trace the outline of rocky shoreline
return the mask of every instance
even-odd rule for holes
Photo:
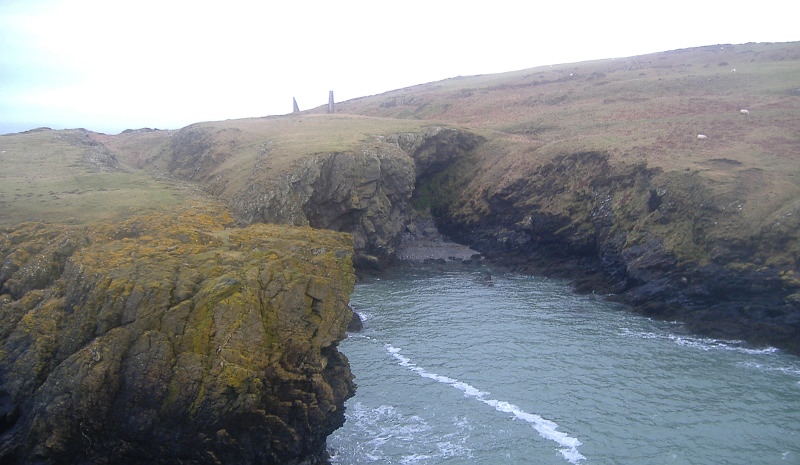
[[[662,263],[663,268],[646,281],[630,280],[629,274],[636,271],[622,266],[611,268],[601,258],[590,255],[567,257],[544,250],[526,253],[507,252],[500,247],[490,248],[475,247],[483,252],[451,241],[440,235],[438,239],[418,238],[402,241],[396,252],[400,265],[462,263],[478,264],[486,263],[497,269],[531,275],[539,274],[570,280],[574,292],[598,294],[607,299],[628,305],[633,312],[657,319],[679,321],[695,334],[716,338],[743,341],[754,347],[772,346],[800,356],[798,301],[786,297],[787,289],[795,289],[796,283],[787,281],[787,277],[770,270],[732,270],[722,267],[687,268],[674,263],[670,257],[651,251],[653,263]],[[622,283],[619,276],[626,276],[630,281]]]
[[[410,262],[451,262],[480,261],[482,257],[480,253],[470,248],[445,239],[440,240],[421,240],[410,243],[405,243],[398,247],[396,257],[398,260]]]
[[[725,262],[702,265],[676,259],[674,253],[664,248],[662,239],[655,237],[641,245],[622,250],[619,241],[600,227],[588,239],[581,228],[564,228],[571,218],[534,217],[529,221],[537,223],[535,233],[519,222],[496,217],[484,220],[485,227],[470,230],[443,220],[445,233],[462,243],[470,244],[495,266],[521,273],[554,276],[571,280],[575,291],[581,293],[595,293],[630,306],[632,311],[655,319],[680,321],[697,334],[709,337],[744,341],[756,347],[771,346],[800,356],[800,301],[797,297],[800,284],[794,273],[777,267],[735,266]],[[538,242],[532,240],[532,234],[547,240]]]

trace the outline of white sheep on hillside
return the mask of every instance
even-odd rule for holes
[[[697,137],[698,140],[703,140],[707,139],[707,136],[703,134],[698,134]]]
[[[740,112],[740,114],[745,115],[749,115],[749,111],[746,109],[741,109]]]

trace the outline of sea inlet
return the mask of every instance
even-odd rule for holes
[[[358,386],[357,394],[347,402],[346,423],[327,440],[333,464],[651,464],[800,464],[800,359],[770,347],[752,347],[738,341],[709,339],[687,333],[680,323],[656,321],[633,314],[624,307],[594,295],[575,295],[565,281],[496,271],[483,266],[419,266],[358,283],[350,303],[364,320],[364,331],[351,334],[339,347],[349,358]]]

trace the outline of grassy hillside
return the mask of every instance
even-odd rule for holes
[[[797,99],[786,98],[800,96],[800,43],[713,46],[633,57],[536,68],[501,74],[450,79],[337,104],[337,112],[412,119],[435,119],[512,136],[510,140],[553,151],[560,146],[572,151],[594,147],[613,148],[617,156],[645,156],[667,151],[680,157],[656,157],[650,161],[670,168],[694,151],[693,141],[698,132],[720,143],[714,148],[729,149],[738,142],[730,138],[743,132],[738,110],[747,108],[756,125],[768,120],[773,129],[745,142],[759,144],[798,126],[790,124],[797,115]],[[781,149],[786,144],[769,142],[766,147]]]
[[[741,213],[747,224],[758,226],[792,205],[799,193],[797,150],[800,145],[800,43],[713,46],[634,57],[549,66],[500,74],[457,78],[402,89],[371,97],[336,103],[337,115],[321,115],[326,107],[297,115],[194,124],[182,131],[204,134],[204,140],[192,142],[211,146],[215,168],[204,174],[209,178],[223,174],[231,183],[245,179],[255,164],[275,172],[285,172],[296,159],[315,153],[346,151],[380,134],[414,131],[439,121],[476,131],[489,139],[478,156],[480,181],[472,185],[478,189],[500,189],[560,155],[598,150],[610,154],[612,164],[646,163],[651,168],[690,173],[707,180],[713,195],[742,206]],[[181,187],[148,175],[143,168],[169,170],[165,153],[178,131],[128,131],[114,137],[82,131],[37,131],[0,137],[0,201],[4,211],[2,222],[52,217],[81,219],[103,214],[100,210],[122,212],[133,205],[151,205],[155,208],[185,199]],[[697,140],[697,134],[706,134],[709,139]]]
[[[671,237],[669,247],[685,257],[707,264],[714,252],[699,243],[748,240],[766,233],[783,234],[800,214],[800,43],[711,46],[626,58],[549,66],[500,74],[454,78],[336,104],[337,115],[325,115],[326,107],[288,116],[200,123],[175,131],[127,131],[114,137],[83,131],[38,131],[0,137],[0,223],[11,224],[23,220],[89,221],[115,215],[128,215],[144,207],[158,210],[203,194],[231,198],[285,176],[300,159],[317,154],[360,150],[383,135],[417,131],[444,122],[482,135],[486,142],[422,193],[444,203],[465,221],[478,221],[491,207],[491,199],[508,191],[541,188],[534,182],[553,165],[582,153],[603,153],[611,170],[625,173],[633,166],[644,166],[656,176],[648,186],[658,198],[686,209],[682,226],[676,217],[667,221],[642,206],[641,192],[628,192],[611,200],[618,211],[627,211],[629,222],[616,225],[633,233],[642,228]],[[575,172],[560,193],[526,200],[540,211],[555,215],[589,213],[584,197],[592,194],[593,165],[587,162],[585,174]],[[754,262],[796,266],[800,248],[790,240],[784,247],[766,246]],[[652,215],[645,223],[636,216]],[[416,204],[430,206],[427,198]]]
[[[187,201],[189,191],[163,179],[159,180],[119,158],[95,139],[98,135],[82,130],[56,131],[42,129],[18,134],[0,136],[0,226],[8,226],[24,221],[63,222],[74,224],[84,224],[98,220],[129,216],[147,210],[158,210]]]
[[[440,120],[480,130],[498,140],[497,148],[507,152],[508,163],[524,166],[558,153],[597,150],[608,151],[619,162],[645,161],[651,166],[670,170],[693,169],[713,178],[716,165],[729,167],[730,163],[710,161],[726,157],[743,168],[758,166],[768,170],[792,160],[800,141],[800,43],[714,46],[627,58],[537,68],[504,74],[458,78],[414,87],[338,104],[337,112],[387,117]],[[709,137],[700,145],[696,138],[699,133]],[[749,116],[740,115],[740,109],[749,109]],[[729,176],[728,170],[720,170],[723,178]]]
[[[261,183],[268,183],[287,174],[300,159],[319,154],[352,151],[384,134],[419,130],[430,122],[363,117],[356,115],[303,115],[296,116],[257,118],[195,124],[182,129],[173,136],[169,144],[170,155],[158,154],[151,164],[181,177],[204,183],[215,195],[228,196],[240,195],[248,183],[256,179]]]

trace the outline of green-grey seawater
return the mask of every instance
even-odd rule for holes
[[[712,340],[687,334],[680,324],[655,321],[635,315],[597,296],[574,295],[564,281],[495,272],[490,276],[485,268],[453,267],[408,270],[389,278],[369,280],[358,284],[350,302],[365,320],[365,330],[344,340],[339,347],[350,359],[359,389],[347,405],[346,424],[327,441],[335,464],[662,464],[800,464],[800,359],[771,348],[752,348],[735,341]]]

